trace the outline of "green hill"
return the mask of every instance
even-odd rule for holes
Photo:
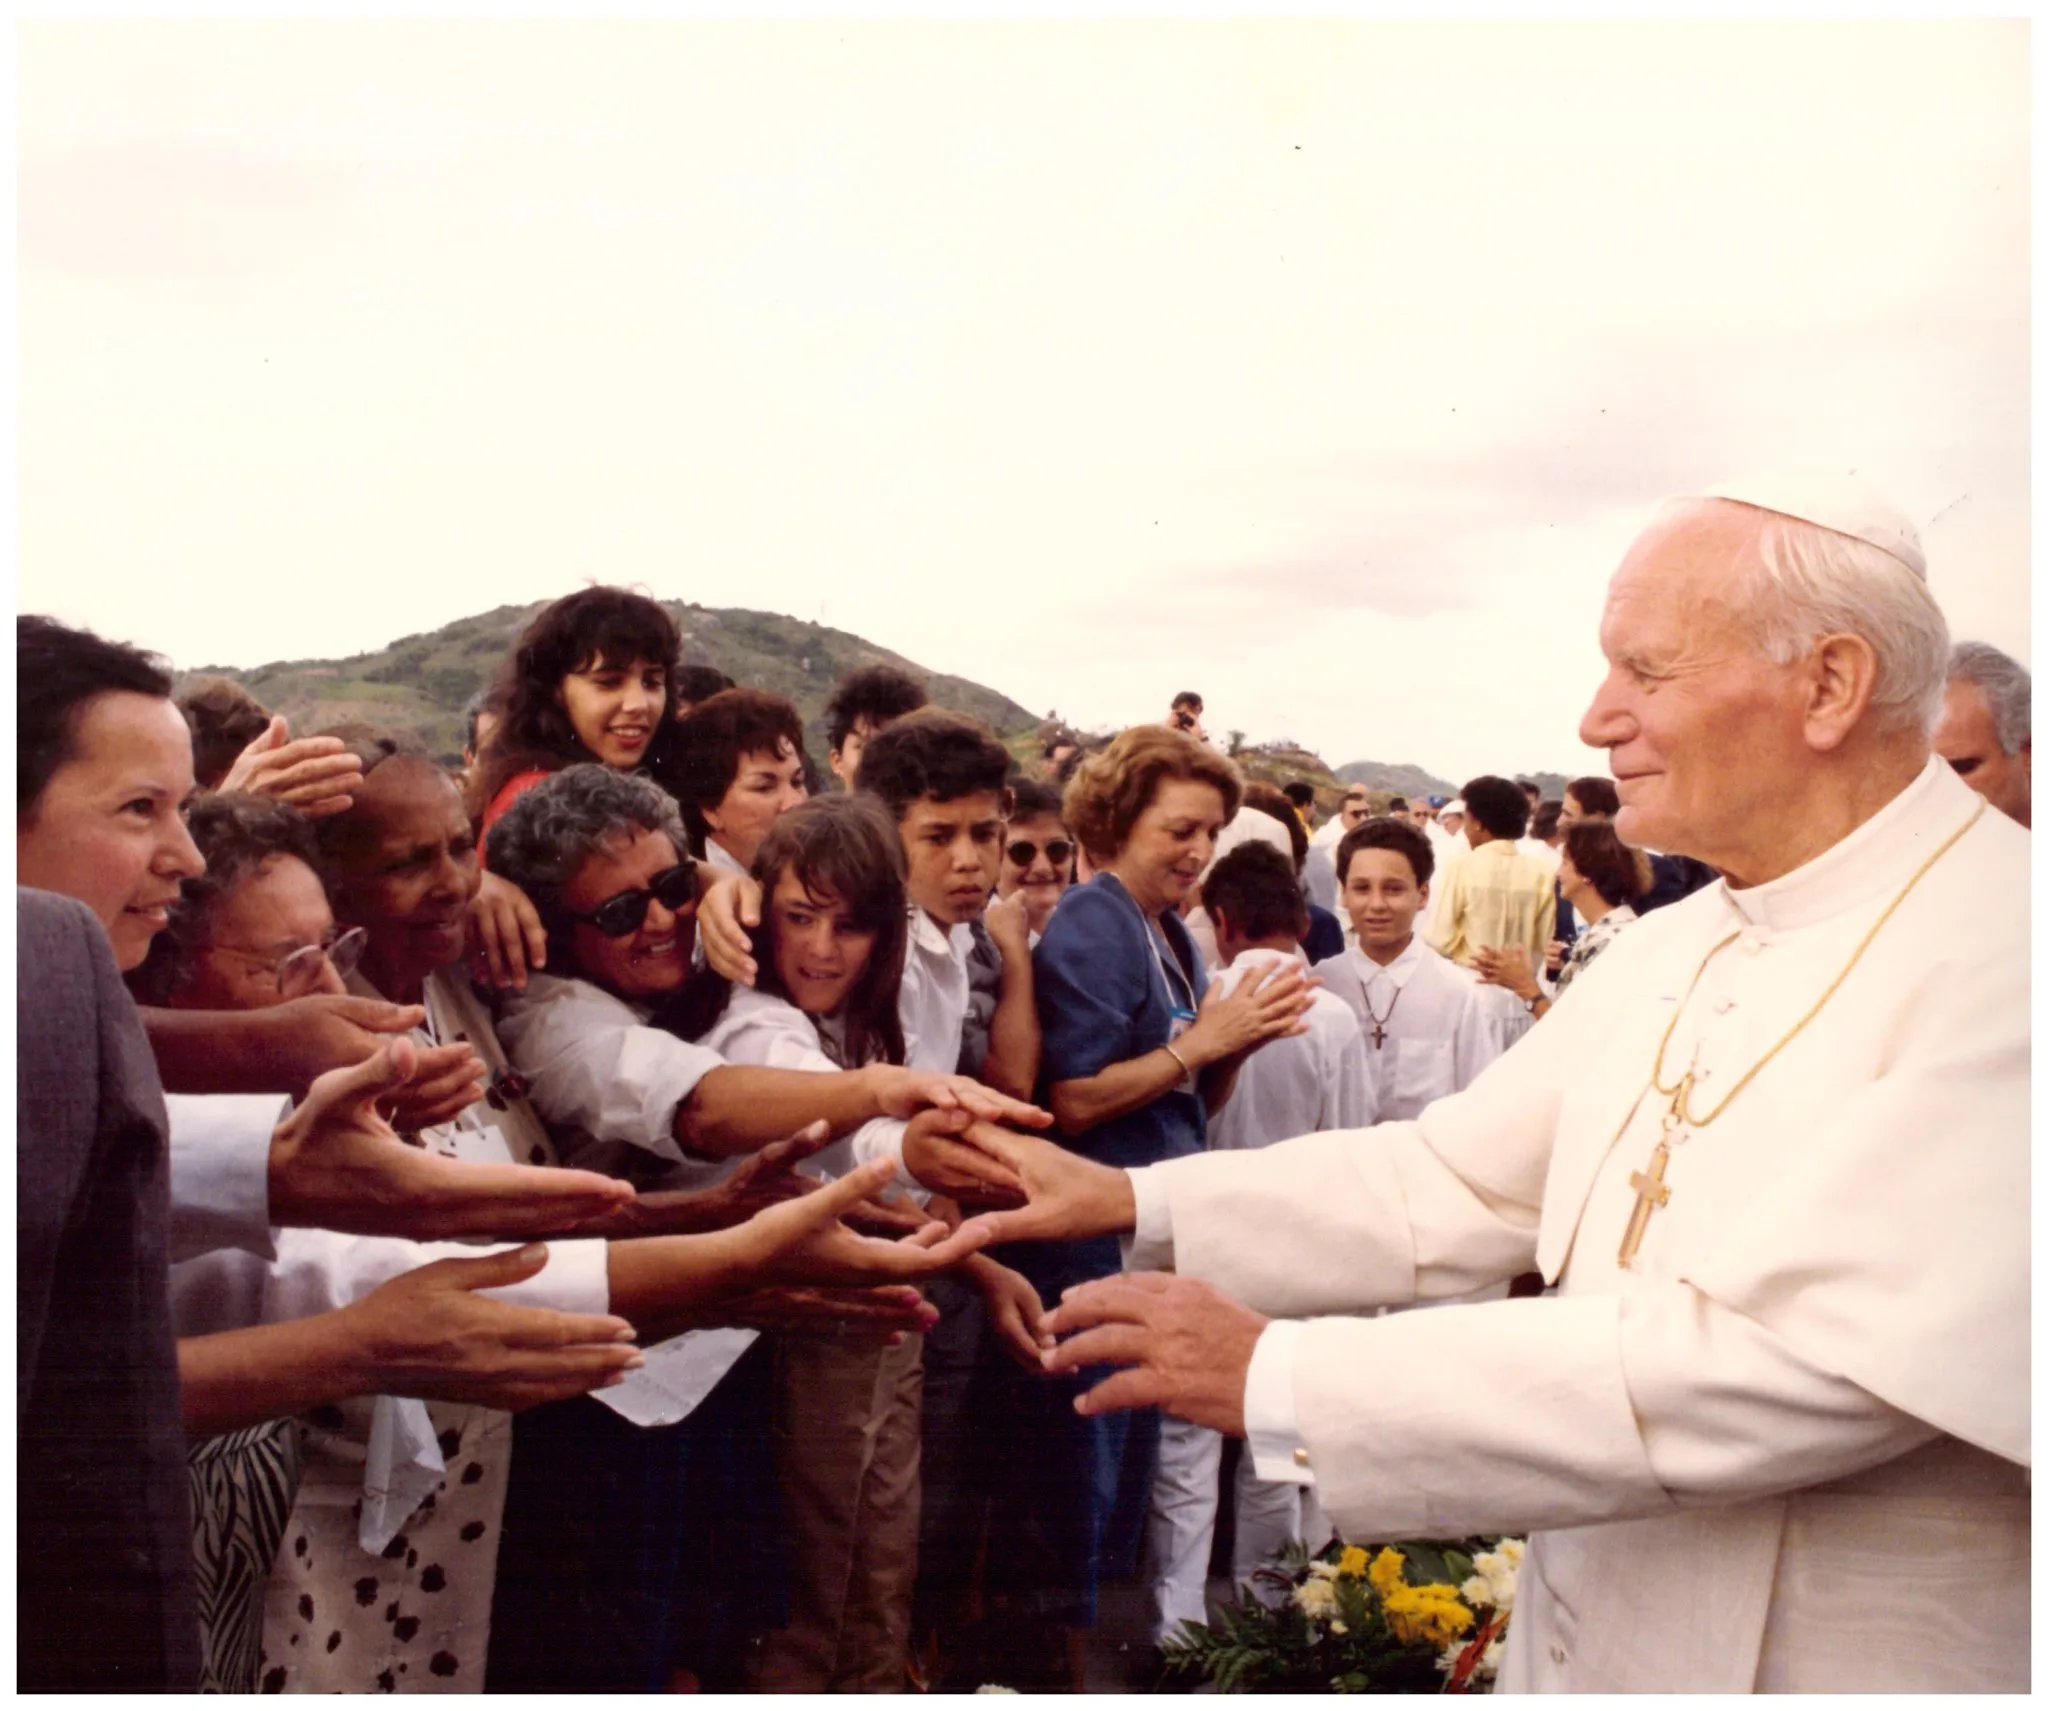
[[[460,757],[463,706],[487,682],[524,627],[546,602],[503,607],[425,633],[401,638],[382,650],[339,660],[278,661],[251,669],[207,665],[186,676],[217,674],[234,678],[301,735],[352,719],[391,728],[451,762]],[[816,758],[825,756],[822,710],[839,676],[852,669],[875,664],[896,665],[923,683],[936,704],[977,717],[1003,735],[1038,726],[1035,715],[1004,695],[968,680],[928,671],[902,656],[843,631],[777,614],[667,603],[684,636],[684,660],[712,665],[740,683],[785,695],[801,710]]]
[[[460,756],[464,704],[487,683],[525,626],[545,603],[501,607],[399,640],[382,649],[344,659],[280,661],[250,668],[209,664],[184,677],[217,674],[233,678],[303,735],[349,720],[390,728],[453,764]],[[787,696],[803,715],[815,760],[827,753],[821,714],[833,687],[846,671],[874,664],[896,665],[924,684],[934,703],[981,719],[1001,735],[1021,761],[1035,760],[1044,721],[1002,693],[966,679],[938,673],[848,632],[778,614],[666,602],[684,636],[683,659],[713,666],[738,682]],[[1456,787],[1414,766],[1358,761],[1333,771],[1319,757],[1286,741],[1247,746],[1240,742],[1234,756],[1247,775],[1277,785],[1303,779],[1315,786],[1321,812],[1332,812],[1346,783],[1361,781],[1387,793],[1451,793]],[[1535,774],[1550,795],[1562,788],[1555,775]]]

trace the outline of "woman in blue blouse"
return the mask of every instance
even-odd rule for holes
[[[1309,998],[1300,972],[1288,970],[1206,1002],[1206,974],[1179,914],[1212,857],[1216,835],[1240,805],[1242,786],[1236,767],[1208,747],[1166,726],[1133,727],[1079,769],[1064,798],[1065,822],[1088,854],[1095,876],[1062,897],[1034,953],[1034,977],[1043,1041],[1041,1102],[1054,1112],[1059,1143],[1112,1166],[1135,1168],[1204,1149],[1207,1116],[1227,1099],[1243,1058],[1267,1040],[1296,1031]],[[1015,1535],[990,1557],[1018,1597],[1056,1627],[1082,1628],[1093,1624],[1097,1574],[1130,1573],[1150,1485],[1158,1430],[1157,1412],[1079,1417],[1071,1400],[1106,1374],[1098,1371],[1028,1383],[1017,1396],[1019,1451],[1012,1491]],[[1121,1269],[1116,1237],[1019,1246],[1004,1259],[1036,1283],[1049,1307],[1066,1287]]]

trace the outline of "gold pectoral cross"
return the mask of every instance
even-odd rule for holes
[[[1663,1182],[1663,1173],[1669,1158],[1669,1148],[1661,1137],[1651,1155],[1649,1172],[1632,1172],[1628,1184],[1638,1195],[1619,1250],[1618,1263],[1622,1269],[1630,1269],[1653,1212],[1668,1204],[1671,1189]]]
[[[1670,1158],[1670,1140],[1684,1121],[1683,1111],[1693,1078],[1689,1071],[1682,1079],[1662,1123],[1664,1131],[1653,1150],[1647,1172],[1639,1171],[1631,1174],[1628,1185],[1636,1192],[1636,1200],[1619,1249],[1618,1264],[1622,1269],[1630,1269],[1653,1213],[1668,1204],[1672,1191],[1664,1181],[1664,1172]]]

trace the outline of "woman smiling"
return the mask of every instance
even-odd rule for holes
[[[1042,1080],[1060,1144],[1116,1167],[1131,1168],[1202,1151],[1208,1114],[1227,1100],[1240,1062],[1267,1040],[1297,1031],[1310,997],[1300,973],[1290,970],[1242,983],[1221,1000],[1206,998],[1206,975],[1180,916],[1243,792],[1237,768],[1203,744],[1165,726],[1132,727],[1080,767],[1064,798],[1064,820],[1089,858],[1095,874],[1060,898],[1032,957],[1043,1045]],[[1109,1529],[1120,1491],[1138,1514],[1151,1487],[1159,1423],[1156,1412],[1082,1418],[1072,1401],[1100,1372],[1016,1387],[1021,1472],[1009,1489],[1019,1541],[1015,1558],[1032,1563],[1034,1600],[1059,1627],[1086,1627],[1093,1622],[1097,1573],[1127,1567],[1136,1542]],[[1107,1237],[1025,1246],[1005,1255],[1053,1306],[1065,1288],[1121,1269],[1117,1240]]]

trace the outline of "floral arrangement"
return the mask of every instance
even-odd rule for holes
[[[1201,1677],[1223,1691],[1460,1692],[1487,1688],[1497,1672],[1525,1541],[1510,1539],[1400,1543],[1373,1548],[1334,1544],[1313,1555],[1299,1540],[1256,1574],[1212,1624],[1186,1623],[1161,1648],[1170,1672]]]

